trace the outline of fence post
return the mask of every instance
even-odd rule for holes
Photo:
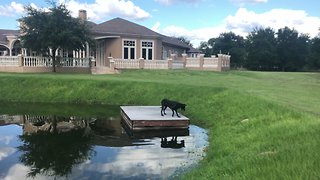
[[[169,59],[173,60],[176,60],[177,58],[177,54],[171,54],[171,58]]]
[[[188,54],[184,53],[182,54],[183,66],[184,70],[186,67],[187,59],[187,55]]]
[[[18,63],[19,67],[25,66],[24,65],[24,59],[22,55],[20,53],[18,56]]]
[[[231,56],[229,55],[227,55],[227,70],[230,70],[231,66],[230,68],[230,60]]]
[[[172,59],[168,59],[168,69],[172,69],[173,67],[173,60]]]
[[[177,56],[177,54],[170,54],[171,58],[169,59],[168,60],[168,69],[173,69],[173,61],[176,60]]]
[[[115,61],[113,59],[109,61],[109,66],[111,71],[114,71],[115,69]]]
[[[96,61],[94,57],[90,58],[89,57],[89,62],[91,59],[91,63],[89,63],[89,66],[92,67],[96,67]]]
[[[223,54],[218,54],[218,64],[217,71],[221,72],[222,70],[222,62]]]
[[[109,56],[108,58],[107,56],[107,59],[105,59],[104,67],[105,66],[109,67],[108,66],[110,67],[110,63],[113,59],[113,57]]]
[[[206,54],[200,54],[199,59],[200,57],[200,65],[199,63],[200,69],[203,69],[204,61],[204,55]]]
[[[145,63],[144,58],[139,58],[139,67],[140,69],[144,69]]]

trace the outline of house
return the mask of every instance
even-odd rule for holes
[[[98,24],[88,21],[87,21],[91,28],[92,35],[97,42],[96,47],[89,48],[97,51],[85,56],[93,55],[98,61],[105,59],[110,56],[120,59],[137,59],[142,58],[147,60],[162,59],[168,59],[171,54],[176,54],[181,57],[181,53],[187,53],[189,50],[194,48],[180,41],[176,38],[168,37],[153,31],[145,27],[126,20],[121,18],[114,18],[114,19]],[[0,30],[0,55],[11,56],[17,55],[19,50],[21,50],[19,43],[15,46],[14,42],[18,42],[19,30]],[[86,20],[87,16],[85,10],[79,10],[79,18]],[[67,56],[79,56],[74,53],[67,53]],[[83,56],[84,52],[80,54]]]
[[[183,53],[188,53],[189,50],[194,48],[182,42],[176,38],[166,36],[153,31],[145,27],[120,18],[116,18],[100,24],[92,25],[92,34],[97,42],[96,51],[96,55],[97,65],[101,62],[99,61],[105,59],[108,57],[112,57],[118,59],[138,59],[142,58],[146,60],[165,60],[170,58],[171,54],[175,54],[181,58]]]
[[[119,69],[172,69],[183,68],[220,71],[225,69],[229,69],[230,56],[220,54],[219,58],[215,56],[207,58],[198,50],[176,38],[166,36],[140,25],[121,18],[115,18],[99,24],[94,23],[87,20],[87,14],[85,10],[79,10],[79,19],[87,22],[90,28],[92,37],[96,40],[95,46],[90,48],[88,44],[85,50],[73,51],[67,51],[59,48],[56,53],[59,58],[58,70],[65,71],[79,72],[104,73],[112,73]],[[0,71],[21,72],[49,72],[52,65],[51,59],[35,52],[21,47],[19,38],[20,30],[8,30],[0,29]]]

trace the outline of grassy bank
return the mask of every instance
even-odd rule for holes
[[[190,71],[128,71],[118,75],[95,75],[41,74],[0,74],[0,101],[47,102],[56,102],[84,104],[159,105],[160,100],[165,97],[174,99],[187,103],[186,115],[191,118],[192,123],[208,128],[210,145],[207,151],[207,155],[198,168],[194,169],[183,178],[190,179],[232,179],[316,179],[320,177],[320,156],[318,152],[320,148],[319,140],[320,136],[320,74],[312,73],[276,73],[254,72],[229,72],[221,73]]]

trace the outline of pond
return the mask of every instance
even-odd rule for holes
[[[205,149],[208,144],[206,130],[191,124],[187,130],[154,131],[132,132],[125,127],[121,120],[119,106],[92,106],[57,104],[34,104],[12,103],[0,103],[0,179],[163,179],[175,177],[195,166],[205,156]]]

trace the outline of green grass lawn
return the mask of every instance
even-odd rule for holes
[[[170,71],[166,70],[160,71],[134,70],[115,75],[52,74],[16,74],[0,73],[0,101],[44,102],[127,105],[159,105],[161,99],[165,97],[181,101],[187,104],[185,115],[191,118],[191,122],[208,129],[210,145],[207,150],[207,155],[198,167],[187,173],[183,178],[188,179],[320,179],[320,173],[320,116],[320,73],[241,72],[235,71],[218,73],[212,72],[188,71]]]

